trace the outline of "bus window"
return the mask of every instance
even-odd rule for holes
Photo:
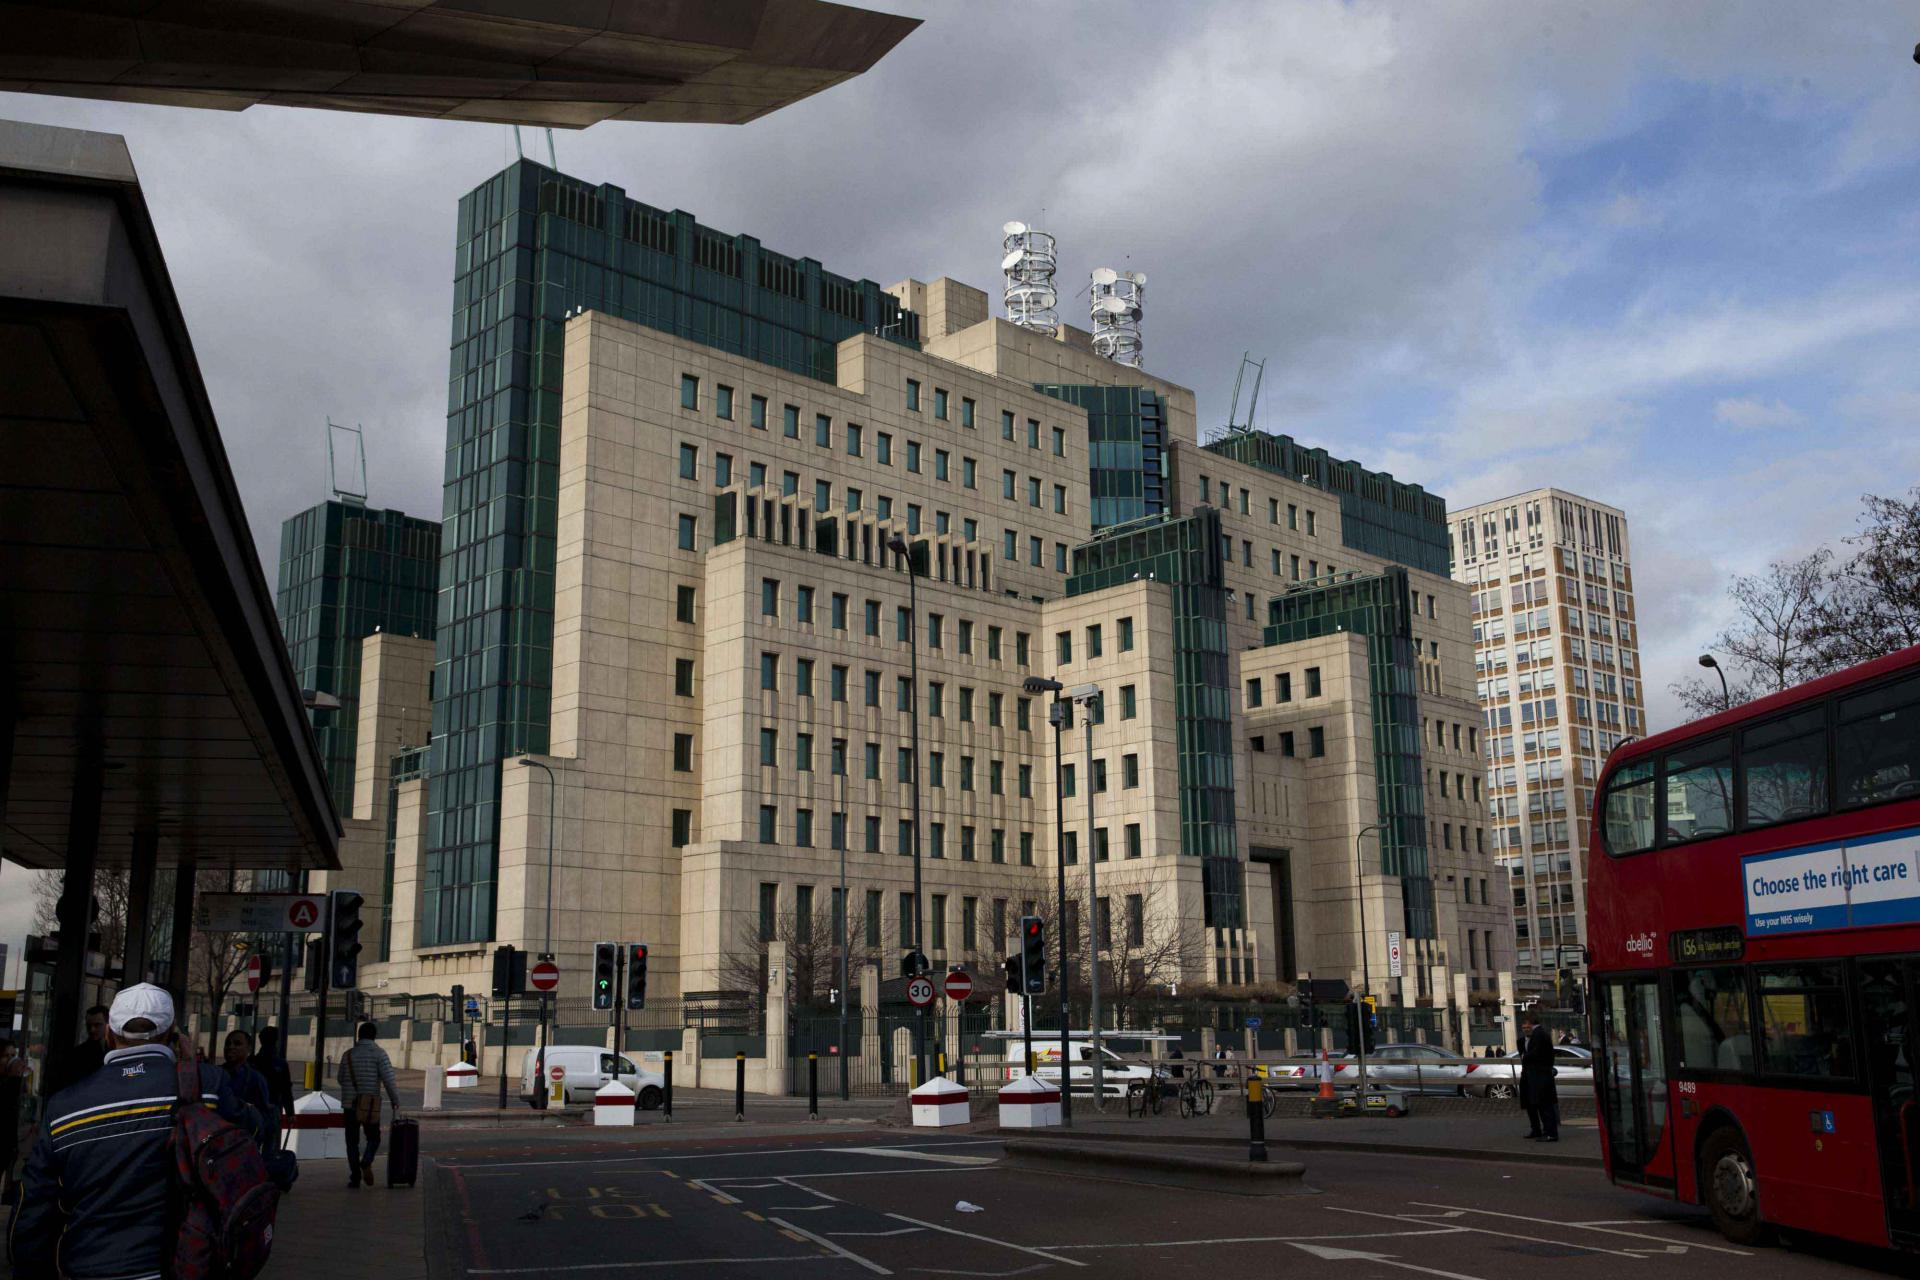
[[[1618,856],[1642,851],[1653,846],[1654,822],[1654,762],[1650,759],[1620,767],[1609,780],[1604,806],[1605,846],[1610,855]]]
[[[1754,1066],[1754,1046],[1750,1035],[1747,972],[1738,966],[1731,967],[1675,971],[1674,984],[1681,1067],[1688,1069],[1751,1072]]]
[[[1894,799],[1920,797],[1920,676],[1911,676],[1890,685],[1838,700],[1838,798],[1847,808]]]
[[[1854,1073],[1847,1002],[1838,961],[1758,966],[1753,970],[1759,987],[1763,1067],[1766,1072],[1802,1076],[1851,1078]]]
[[[1723,736],[1677,749],[1664,758],[1664,843],[1672,843],[1727,834],[1731,830],[1732,796],[1731,739]]]
[[[1746,730],[1742,737],[1741,770],[1744,782],[1742,826],[1752,828],[1806,818],[1827,811],[1827,758],[1824,708],[1816,707]]]

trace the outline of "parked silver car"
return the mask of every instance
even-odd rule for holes
[[[1509,1100],[1517,1098],[1520,1074],[1520,1055],[1514,1054],[1503,1057],[1477,1061],[1478,1068],[1467,1081],[1463,1091],[1472,1096]],[[1569,1087],[1590,1089],[1594,1083],[1592,1051],[1582,1046],[1556,1045],[1554,1049],[1556,1086],[1562,1089]]]

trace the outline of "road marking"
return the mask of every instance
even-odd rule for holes
[[[701,1179],[689,1179],[688,1185],[703,1191],[711,1195],[719,1202],[725,1204],[738,1204],[742,1203],[739,1199],[717,1189]]]
[[[813,1173],[796,1173],[783,1176],[789,1179],[814,1179],[862,1176],[884,1176],[893,1177],[917,1174],[941,1174],[973,1170],[976,1166],[943,1166],[927,1168],[897,1168],[845,1171],[829,1171]]]
[[[659,1204],[650,1204],[649,1207],[656,1217],[663,1219],[669,1219],[672,1215]]]
[[[771,1212],[800,1212],[831,1211],[835,1206],[827,1204],[811,1204],[798,1206],[792,1205],[777,1205],[767,1206]]]
[[[639,1260],[591,1264],[555,1265],[508,1268],[467,1268],[465,1275],[501,1275],[583,1273],[645,1268],[801,1262],[823,1262],[831,1259],[817,1254],[753,1257],[722,1257],[675,1259]]]
[[[826,1249],[841,1258],[851,1261],[876,1274],[885,1276],[894,1274],[890,1270],[841,1246],[826,1238],[779,1219],[774,1219],[778,1225],[796,1233]]]
[[[1751,1252],[1725,1246],[1693,1242],[1680,1246],[1662,1237],[1640,1232],[1609,1229],[1611,1224],[1591,1223],[1562,1223],[1547,1219],[1483,1209],[1458,1208],[1451,1206],[1428,1205],[1435,1208],[1446,1208],[1451,1211],[1449,1216],[1471,1213],[1556,1226],[1577,1228],[1612,1235],[1651,1241],[1662,1245],[1666,1252],[1685,1251],[1691,1247],[1743,1257],[1752,1256]],[[1409,1202],[1419,1204],[1425,1202]]]
[[[783,1177],[779,1181],[796,1190],[804,1192],[822,1200],[832,1203],[841,1203],[839,1198],[820,1190]]]
[[[1626,1252],[1572,1241],[1550,1239],[1507,1232],[1494,1231],[1488,1228],[1461,1225],[1452,1229],[1462,1232],[1469,1232],[1556,1246],[1577,1249],[1582,1251],[1622,1257],[1637,1257]],[[1331,1211],[1378,1218],[1405,1223],[1420,1221],[1403,1215],[1395,1215],[1334,1206],[1327,1206]]]
[[[1055,1251],[1178,1247],[1280,1242],[1293,1243],[1303,1241],[1336,1240],[1361,1240],[1459,1234],[1466,1233],[1459,1228],[1441,1228],[1436,1230],[1364,1233],[1333,1235],[1234,1237],[1161,1241],[1123,1242],[1107,1242],[1080,1244],[1051,1244],[1043,1247]]]
[[[886,1231],[864,1232],[844,1231],[827,1233],[840,1238],[867,1238],[890,1237],[919,1233],[920,1227],[907,1227]]]
[[[901,1148],[873,1147],[856,1148],[831,1148],[826,1150],[835,1153],[880,1156],[887,1158],[915,1160],[954,1165],[984,1165],[996,1163],[991,1157],[944,1155],[933,1152],[914,1151]]]
[[[1050,1253],[1044,1250],[959,1230],[896,1213],[886,1213],[889,1218],[932,1230],[995,1245],[1074,1267],[1086,1267],[1087,1263]]]
[[[1476,1277],[1401,1261],[1387,1254],[1349,1250],[1311,1244],[1295,1243],[1295,1247],[1327,1261],[1350,1261],[1363,1260],[1450,1280],[1480,1280]]]
[[[883,1154],[902,1152],[909,1159],[914,1158],[913,1147],[936,1146],[998,1145],[1000,1140],[970,1140],[940,1143],[893,1144],[850,1149],[821,1148],[802,1146],[659,1156],[633,1155],[594,1158],[497,1162],[484,1161],[464,1162],[438,1161],[443,1168],[474,1170],[467,1176],[485,1176],[483,1171],[540,1167],[696,1161],[757,1156],[809,1155],[819,1152],[855,1150]],[[663,1174],[668,1170],[643,1170]]]
[[[922,1267],[913,1268],[916,1272],[935,1275],[990,1277],[996,1280],[1008,1280],[1012,1277],[1028,1274],[1032,1272],[1041,1270],[1048,1264],[1042,1263],[1035,1263],[1027,1266],[1001,1271],[984,1271]]]
[[[730,1180],[728,1184],[738,1189],[762,1189],[776,1187],[781,1184],[777,1181],[768,1181],[750,1182]]]
[[[766,1220],[763,1216],[751,1210],[743,1210],[746,1216],[755,1221],[762,1222]]]

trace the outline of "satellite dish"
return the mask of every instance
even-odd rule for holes
[[[1001,264],[1002,272],[1011,270],[1020,264],[1025,255],[1025,251],[1021,249],[1016,249],[1006,254]]]
[[[1018,221],[1010,221],[1003,225],[1003,234],[1008,237],[1012,237],[1025,235],[1029,229],[1026,223]]]
[[[1136,286],[1143,288],[1147,282],[1147,275],[1143,272],[1132,272],[1128,274]]]
[[[1118,276],[1114,269],[1102,267],[1093,270],[1091,274],[1092,281],[1095,285],[1110,286],[1117,282]]]

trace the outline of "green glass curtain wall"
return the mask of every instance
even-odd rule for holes
[[[1087,411],[1091,526],[1095,531],[1167,511],[1165,461],[1167,413],[1164,399],[1146,387],[1035,384],[1038,391],[1073,404]]]

